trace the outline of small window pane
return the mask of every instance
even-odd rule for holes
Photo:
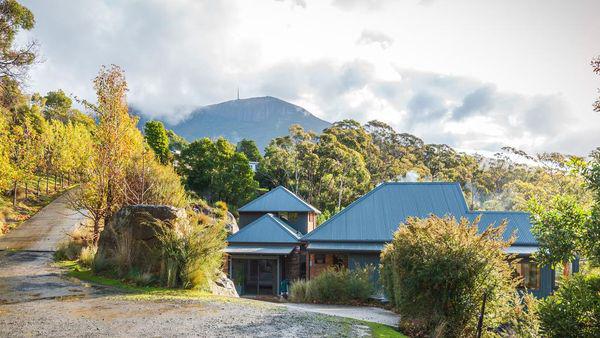
[[[536,290],[540,288],[540,279],[541,275],[539,266],[533,262],[523,261],[517,264],[517,271],[523,279],[522,286],[530,290]]]
[[[315,257],[315,264],[325,264],[325,254],[316,254]]]

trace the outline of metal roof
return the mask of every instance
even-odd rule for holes
[[[506,253],[510,254],[525,255],[529,255],[534,253],[538,251],[538,246],[526,246],[514,245],[506,249]]]
[[[400,223],[404,222],[409,217],[428,217],[431,213],[441,217],[447,215],[464,215],[468,210],[459,183],[433,182],[414,183],[394,182],[383,183],[352,203],[347,207],[314,230],[302,238],[308,241],[374,241],[387,242],[391,240]]]
[[[354,202],[311,232],[305,235],[301,240],[313,243],[318,241],[333,242],[371,242],[375,241],[384,242],[390,242],[399,225],[409,217],[425,218],[433,214],[440,217],[447,216],[452,216],[458,219],[464,217],[472,221],[481,214],[479,226],[481,232],[492,223],[499,225],[505,218],[508,222],[505,238],[509,238],[513,232],[518,236],[514,244],[521,245],[538,245],[530,230],[531,225],[528,212],[470,211],[466,203],[459,183],[439,182],[388,182],[380,185]]]
[[[225,250],[226,253],[231,254],[266,254],[285,255],[290,254],[295,247],[295,245],[262,246],[252,245],[253,246],[237,245],[229,245]]]
[[[236,233],[229,236],[227,240],[230,243],[298,243],[301,234],[292,228],[280,219],[269,213],[267,213],[251,223],[245,226]]]
[[[320,211],[300,198],[295,194],[282,186],[279,186],[266,193],[250,202],[238,209],[239,212],[311,212],[320,213]]]
[[[312,242],[308,244],[307,249],[311,251],[336,251],[359,252],[377,252],[382,251],[385,244],[381,242],[316,242]]]
[[[514,244],[521,245],[537,245],[537,241],[531,232],[531,227],[530,214],[526,212],[494,211],[471,211],[465,216],[472,221],[478,216],[482,216],[479,223],[479,230],[482,231],[486,229],[489,225],[494,224],[497,226],[501,224],[504,219],[508,222],[504,236],[505,240],[509,239],[513,234],[517,235]]]

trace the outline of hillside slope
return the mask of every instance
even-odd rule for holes
[[[319,132],[330,126],[329,122],[319,119],[303,108],[273,97],[268,96],[234,100],[203,107],[196,110],[184,120],[174,125],[165,124],[167,128],[171,129],[179,135],[190,141],[203,137],[215,138],[222,136],[235,143],[244,138],[255,140],[259,148],[263,150],[270,140],[279,136],[287,135],[289,127],[294,124],[299,124],[307,130]],[[142,114],[141,120],[142,124],[146,120]]]

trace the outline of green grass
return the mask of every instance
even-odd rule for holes
[[[382,338],[403,337],[407,337],[398,331],[394,328],[390,326],[382,324],[370,322],[365,322],[365,324],[371,328],[371,333],[374,338]]]
[[[115,288],[124,292],[117,297],[129,300],[169,300],[182,299],[205,300],[213,300],[223,302],[241,302],[259,306],[263,303],[254,302],[244,299],[220,296],[214,295],[207,291],[195,289],[171,289],[153,286],[140,286],[126,282],[122,280],[94,274],[91,269],[81,266],[77,261],[61,261],[53,263],[57,266],[68,270],[67,276],[71,277],[94,284],[108,286]]]

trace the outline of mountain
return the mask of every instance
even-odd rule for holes
[[[331,125],[329,122],[319,119],[303,108],[277,98],[267,96],[233,100],[207,106],[195,110],[184,120],[174,125],[163,122],[167,128],[189,141],[204,137],[215,138],[222,136],[234,144],[243,138],[255,140],[259,149],[263,150],[273,138],[286,135],[290,126],[294,124],[300,124],[304,129],[319,132]],[[142,114],[138,114],[133,108],[133,113],[140,116],[140,127],[149,119]]]

